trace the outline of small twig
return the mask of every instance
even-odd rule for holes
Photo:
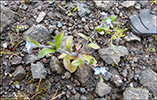
[[[37,89],[36,90],[37,93],[30,99],[33,100],[34,97],[40,93],[41,92],[38,92],[40,85],[40,84],[42,80],[42,77],[44,76],[41,75],[38,85]]]
[[[53,100],[53,99],[56,95],[58,91],[58,89],[57,89],[54,95],[51,100]]]
[[[66,93],[63,91],[62,93],[52,98],[51,100],[53,100],[62,95]]]

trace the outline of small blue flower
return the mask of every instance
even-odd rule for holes
[[[105,12],[101,12],[102,17],[103,16],[107,16],[107,13]]]
[[[100,70],[101,73],[104,74],[107,72],[106,68],[105,67],[101,67]]]
[[[25,46],[27,50],[28,53],[30,53],[31,48],[32,50],[33,44],[27,41],[26,40],[26,45]]]
[[[98,75],[100,74],[100,68],[96,68],[94,69],[95,73],[93,74]]]
[[[107,25],[110,25],[111,23],[111,19],[109,18],[108,17],[106,21]]]

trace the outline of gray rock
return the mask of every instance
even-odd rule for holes
[[[77,92],[74,97],[75,100],[79,100],[80,96],[79,92],[78,94]]]
[[[98,82],[95,89],[95,93],[97,93],[100,97],[104,97],[103,96],[110,93],[111,89],[111,87],[110,87],[106,84],[105,83],[100,81],[101,82]]]
[[[119,87],[123,85],[123,81],[121,79],[119,75],[116,75],[114,76],[109,80],[117,86],[115,87]]]
[[[21,63],[22,62],[22,58],[18,56],[14,56],[11,61],[11,65],[17,65]]]
[[[49,3],[50,5],[54,3],[56,1],[54,0],[50,0]]]
[[[114,11],[117,15],[118,14],[120,13],[120,10],[117,8],[115,8]]]
[[[29,54],[25,56],[24,59],[23,59],[26,65],[34,62],[40,59],[40,58],[33,54]]]
[[[62,23],[59,21],[57,25],[57,27],[61,28],[62,27]]]
[[[39,62],[38,62],[35,64],[31,63],[31,70],[33,78],[34,79],[40,79],[41,75],[43,79],[45,79],[47,74],[47,72],[43,65]]]
[[[107,81],[111,78],[111,74],[112,73],[108,72],[109,74],[102,75],[103,79],[106,81]]]
[[[28,8],[25,4],[24,4],[22,9],[26,11]],[[21,8],[21,7],[22,6],[18,7]]]
[[[56,25],[49,25],[49,27],[48,28],[50,33],[52,33],[57,29]]]
[[[93,100],[105,100],[105,98],[96,98]]]
[[[139,41],[140,43],[141,39],[141,38],[135,35],[131,32],[127,34],[128,35],[124,37],[125,41],[129,42],[134,41]]]
[[[80,100],[87,100],[87,98],[83,95],[81,95]]]
[[[84,17],[80,20],[83,22],[86,22],[86,19]]]
[[[40,13],[36,19],[36,22],[39,23],[45,18],[46,14],[45,12],[40,12]]]
[[[107,1],[103,0],[105,1],[94,0],[96,7],[101,10],[108,11],[112,6],[113,8],[114,2],[110,0],[105,0]]]
[[[141,6],[143,8],[147,6],[148,2],[148,0],[144,0],[144,1],[139,0],[138,2]]]
[[[120,60],[120,58],[121,56],[128,55],[129,52],[128,51],[126,47],[122,46],[111,46],[113,47],[109,47],[105,49],[99,49],[99,51],[98,51],[101,58],[108,64],[115,64],[115,60],[118,64]]]
[[[19,91],[20,87],[20,84],[18,82],[16,85],[15,83],[15,89],[16,87]]]
[[[89,67],[85,65],[85,66],[82,71],[79,67],[77,70],[74,74],[75,75],[75,79],[77,79],[81,84],[83,86],[87,84],[88,84],[90,76],[90,74],[88,70]]]
[[[86,26],[85,24],[84,29],[86,32],[89,32],[89,28],[87,24]]]
[[[33,39],[38,42],[41,43],[44,41],[48,41],[50,38],[50,34],[47,28],[44,26],[40,24],[36,25],[34,25],[25,32],[23,33],[25,34]]]
[[[140,8],[141,10],[141,6],[138,2],[135,6],[135,8],[139,10]]]
[[[78,15],[81,17],[83,17],[90,14],[91,11],[90,10],[86,4],[82,3],[79,3],[78,1],[77,5],[78,9],[77,7],[78,13]]]
[[[66,79],[69,79],[71,76],[72,75],[68,72],[67,72],[64,74]]]
[[[153,93],[154,96],[157,96],[157,72],[156,74],[153,70],[149,69],[146,69],[146,70],[142,72],[140,76],[141,76],[140,83],[145,87],[152,93]]]
[[[8,43],[6,42],[2,44],[2,46],[5,50],[8,46]]]
[[[67,10],[65,8],[60,5],[58,5],[60,13],[65,14],[66,14]]]
[[[55,13],[55,16],[60,19],[62,19],[62,15],[59,13]]]
[[[85,93],[87,92],[85,88],[80,88],[80,92],[84,94]]]
[[[14,72],[12,73],[14,80],[19,81],[20,81],[25,77],[26,73],[25,69],[21,66],[18,66]]]
[[[11,10],[6,7],[4,7],[1,3],[0,8],[1,16],[0,21],[1,25],[0,23],[0,33],[4,32],[5,30],[6,32],[6,27],[7,27],[13,23],[17,20],[19,19],[19,18],[18,14],[17,14]]]
[[[49,65],[51,72],[59,74],[62,74],[63,73],[63,69],[58,59],[54,56],[52,56],[50,62],[50,67]]]
[[[132,6],[134,6],[134,5],[136,1],[123,1],[122,4],[122,6],[128,8]]]
[[[148,100],[149,95],[149,91],[145,89],[138,88],[134,88],[128,87],[130,88],[126,88],[126,89],[123,93],[123,100],[136,100],[134,99],[138,100],[136,99],[141,100]]]

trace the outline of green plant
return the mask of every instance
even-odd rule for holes
[[[155,41],[157,41],[157,35],[153,35],[154,38],[155,36]]]
[[[20,82],[16,81],[12,84],[16,84]]]
[[[157,0],[152,0],[152,4],[150,5],[157,4]]]
[[[87,47],[90,47],[94,49],[99,49],[99,46],[91,42],[89,44],[90,38],[96,33],[92,34],[88,39],[84,34],[79,33],[78,35],[79,35],[85,39],[86,41],[86,43],[81,47],[80,45],[76,45],[75,48],[76,48],[76,52],[72,52],[71,49],[71,47],[73,38],[71,35],[68,39],[67,37],[66,44],[66,51],[63,50],[59,48],[60,45],[63,37],[63,33],[62,32],[60,33],[54,37],[55,43],[49,42],[47,42],[48,46],[42,45],[38,43],[34,40],[29,37],[28,38],[25,34],[25,39],[28,41],[26,45],[27,51],[30,52],[32,46],[39,47],[43,47],[43,49],[39,52],[39,56],[42,57],[46,55],[47,54],[57,52],[55,51],[62,53],[58,58],[61,59],[63,59],[63,63],[65,68],[70,72],[72,73],[76,71],[77,67],[81,68],[81,69],[83,68],[85,63],[89,64],[90,65],[96,65],[97,62],[94,57],[91,56],[87,54],[85,50],[83,50]]]

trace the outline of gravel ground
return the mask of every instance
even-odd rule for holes
[[[150,9],[152,20],[156,27],[157,9],[157,4],[152,4],[151,0],[136,1],[112,0],[110,1],[102,0],[103,2],[96,0],[91,1],[89,0],[82,0],[73,1],[75,0],[60,1],[53,0],[47,1],[37,1],[32,0],[32,2],[26,1],[23,7],[21,5],[21,1],[12,1],[8,0],[0,2],[1,19],[0,20],[1,25],[0,36],[1,45],[0,63],[1,67],[0,72],[0,99],[5,99],[9,98],[20,99],[43,100],[48,100],[52,99],[61,100],[109,100],[113,99],[118,100],[118,99],[129,100],[141,99],[142,100],[146,99],[153,100],[157,99],[157,42],[153,36],[149,36],[141,37],[133,34],[128,24],[130,15],[139,14],[142,9]],[[95,27],[101,24],[102,19],[101,12],[106,11],[108,17],[113,15],[117,16],[116,20],[110,25],[111,29],[119,22],[119,27],[123,29],[128,28],[124,33],[125,37],[117,39],[113,41],[114,47],[109,47],[109,40],[111,35],[107,35],[103,32],[92,37],[92,41],[102,47],[98,50],[89,49],[92,51],[91,55],[97,60],[99,68],[105,66],[109,74],[103,77],[105,82],[101,82],[99,75],[94,75],[94,71],[86,64],[83,70],[77,69],[77,72],[71,73],[65,69],[61,59],[57,59],[60,53],[49,54],[41,58],[38,57],[38,53],[41,48],[34,48],[31,53],[28,53],[25,47],[26,41],[25,43],[24,34],[26,34],[40,43],[44,44],[48,41],[54,42],[53,41],[54,36],[63,31],[64,35],[60,48],[65,49],[65,41],[69,36],[73,36],[73,45],[77,44],[81,44],[85,42],[77,33],[82,33],[87,36],[93,33]],[[114,56],[119,65],[115,64],[111,54],[111,50],[115,52]],[[21,28],[18,33],[17,25],[20,25]],[[13,38],[11,43],[8,33]],[[43,76],[41,80],[41,75]]]

